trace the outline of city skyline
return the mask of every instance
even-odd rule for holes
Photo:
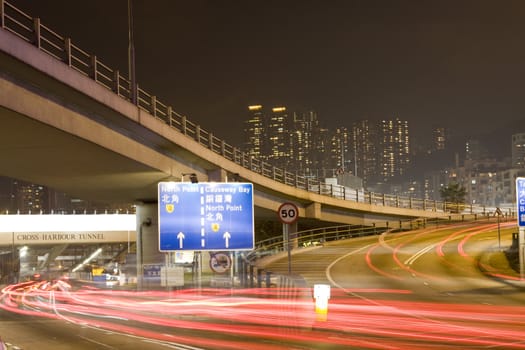
[[[428,153],[429,151],[444,150],[445,148],[453,153],[458,153],[464,157],[469,144],[475,143],[477,148],[481,147],[485,152],[484,157],[510,157],[513,150],[512,136],[524,133],[520,128],[504,131],[498,140],[504,142],[501,148],[496,151],[490,147],[490,142],[482,138],[474,136],[470,137],[452,128],[446,127],[436,122],[426,130],[415,136],[413,130],[418,128],[414,127],[413,123],[409,123],[411,151],[411,153]],[[316,109],[294,109],[285,104],[271,106],[259,104],[256,105],[246,106],[247,116],[242,122],[245,124],[250,121],[255,114],[270,116],[274,110],[282,110],[291,119],[297,116],[313,115],[321,128],[325,128],[325,124],[322,117],[318,115]],[[326,128],[329,132],[334,132],[342,128],[351,129],[357,125],[365,122],[378,123],[386,121],[400,120],[407,121],[405,118],[395,116],[382,118],[377,120],[364,119],[357,119],[349,123],[342,125],[338,125],[333,128]],[[247,142],[246,135],[243,135],[244,138],[239,146],[243,146]],[[434,143],[441,142],[439,146]]]
[[[329,129],[343,126],[362,119],[376,120],[397,117],[410,121],[416,137],[436,124],[455,129],[466,138],[495,139],[489,145],[498,154],[509,149],[508,136],[509,132],[521,132],[525,105],[522,98],[525,48],[521,44],[525,26],[521,19],[525,11],[525,3],[518,1],[488,1],[333,1],[328,4],[320,1],[230,1],[226,2],[200,1],[188,3],[177,1],[133,2],[137,77],[140,86],[152,92],[179,112],[233,145],[242,142],[237,129],[230,126],[247,119],[246,106],[253,104],[286,105],[296,109],[314,109]],[[127,1],[90,1],[81,4],[62,0],[29,1],[11,0],[14,5],[41,19],[45,25],[64,35],[111,66],[126,72],[128,45]]]
[[[283,106],[265,109],[260,104],[247,107],[253,116],[245,123],[246,144],[245,149],[251,156],[264,160],[274,166],[302,176],[312,177],[353,189],[360,189],[406,196],[438,200],[442,189],[452,183],[457,183],[465,189],[468,203],[507,206],[515,200],[514,179],[524,175],[525,133],[512,134],[510,140],[511,146],[505,157],[495,157],[479,140],[471,139],[465,142],[463,154],[449,148],[446,128],[435,128],[431,139],[432,147],[411,151],[409,123],[398,118],[376,122],[365,120],[354,124],[351,129],[343,127],[331,130],[320,127],[316,112],[303,113],[287,109]]]

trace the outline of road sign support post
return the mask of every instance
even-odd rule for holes
[[[520,227],[519,230],[518,245],[519,249],[520,263],[520,277],[523,281],[525,278],[525,227]]]
[[[235,287],[234,286],[234,273],[236,269],[236,260],[234,257],[234,252],[230,252],[230,262],[231,260],[230,274],[231,288]]]
[[[168,267],[171,266],[170,263],[169,253],[165,254],[164,253],[165,260],[163,270],[161,267],[161,273],[162,271],[164,272],[164,276],[161,276],[161,286],[164,284],[166,286],[166,290],[169,290],[170,289],[168,281]]]
[[[297,233],[297,227],[296,223],[298,219],[299,214],[298,209],[296,205],[292,203],[283,203],[278,209],[277,213],[280,220],[283,224],[283,235],[284,249],[286,249],[288,257],[288,274],[291,274],[291,248],[292,250],[291,241],[291,233]]]
[[[286,248],[288,260],[288,273],[290,276],[291,272],[291,254],[290,235],[290,224],[283,224],[283,230],[284,240]]]
[[[518,225],[519,227],[518,246],[518,250],[520,270],[520,277],[522,280],[525,279],[525,178],[519,176],[516,180],[516,189]]]
[[[194,262],[194,284],[199,291],[201,290],[202,284],[202,255],[200,251],[196,251],[195,253]]]
[[[501,241],[500,224],[500,217],[499,214],[497,219],[498,227],[498,245],[500,252],[501,250]]]

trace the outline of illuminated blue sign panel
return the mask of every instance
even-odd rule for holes
[[[523,227],[521,226],[525,226],[525,178],[521,178],[519,176],[516,180],[516,190],[517,200],[518,222],[518,226]]]
[[[254,221],[253,198],[253,185],[249,183],[201,183],[179,182],[159,182],[158,187],[159,229],[159,251],[167,251],[194,250],[198,251],[207,250],[254,250]]]

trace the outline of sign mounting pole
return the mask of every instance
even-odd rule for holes
[[[298,221],[298,209],[296,205],[292,203],[283,203],[278,209],[277,213],[280,220],[283,224],[283,240],[285,243],[288,256],[288,274],[291,274],[291,253],[290,230],[290,226]]]
[[[525,279],[525,221],[525,177],[517,177],[516,182],[517,210],[518,218],[519,234],[518,241],[518,248],[520,271],[520,277],[522,280]]]

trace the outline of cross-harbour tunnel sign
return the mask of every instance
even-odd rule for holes
[[[215,183],[159,182],[158,187],[159,251],[194,250],[198,251],[209,250],[252,250],[254,246],[253,184],[249,183]]]
[[[21,214],[0,215],[0,246],[13,245],[30,245],[41,244],[45,245],[54,244],[101,243],[136,241],[136,214]]]
[[[11,234],[5,234],[0,240],[0,245],[4,245],[13,244],[17,245],[30,244],[67,244],[90,243],[104,243],[134,241],[136,240],[135,231],[131,232],[115,231],[106,231],[102,232],[14,232]]]

